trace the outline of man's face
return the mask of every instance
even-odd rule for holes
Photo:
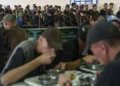
[[[111,8],[109,9],[113,9],[113,5],[108,6]]]
[[[104,5],[104,8],[107,9],[108,7],[108,5]]]
[[[74,6],[73,4],[73,8],[77,8],[77,7],[76,3]]]
[[[96,58],[100,63],[104,65],[108,63],[109,61],[107,51],[104,45],[102,44],[96,43],[91,45],[90,49],[93,53]]]
[[[49,8],[50,7],[46,6],[45,9],[48,10]]]
[[[69,7],[66,7],[66,10],[69,11]]]
[[[38,7],[38,10],[41,10],[41,7]]]
[[[18,6],[18,9],[21,9],[21,6]]]
[[[17,5],[16,7],[15,5],[15,9],[18,9]]]
[[[52,50],[56,50],[54,48],[50,47],[47,41],[44,37],[40,36],[38,40],[38,48],[40,51],[40,52],[44,53],[48,53]]]
[[[56,9],[59,11],[61,11],[61,8]]]
[[[37,8],[35,6],[34,11],[37,11]]]
[[[10,8],[11,7],[7,7],[8,11]]]
[[[88,6],[86,4],[85,9],[88,9]]]
[[[93,7],[93,10],[96,11],[97,11],[97,6]]]

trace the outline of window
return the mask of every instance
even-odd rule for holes
[[[75,2],[75,3],[79,5],[82,4],[98,4],[98,0],[70,0],[70,2],[71,4]]]

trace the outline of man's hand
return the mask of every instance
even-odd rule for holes
[[[55,68],[55,69],[64,70],[66,69],[66,63],[64,62],[60,62]]]
[[[77,15],[75,14],[77,13],[73,12],[74,15]]]
[[[96,61],[96,60],[95,56],[89,55],[84,57],[83,56],[83,60],[88,64],[90,64]]]
[[[56,56],[55,52],[53,50],[52,52],[46,53],[38,57],[38,58],[40,62],[40,63],[44,65],[45,64],[51,64],[54,59]]]
[[[68,81],[71,81],[71,76],[67,75],[60,75],[58,80],[58,84],[59,82],[60,86],[64,86],[62,85]]]
[[[80,13],[80,16],[84,16],[86,14]]]
[[[78,59],[78,60],[70,62],[62,62],[58,64],[55,68],[57,69],[64,70],[74,70],[80,66],[80,59]]]

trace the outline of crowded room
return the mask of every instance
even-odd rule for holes
[[[118,0],[59,0],[5,0],[0,2],[0,86],[120,86],[120,73],[119,69],[120,65],[120,1]]]

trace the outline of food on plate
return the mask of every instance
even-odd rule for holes
[[[76,74],[74,73],[70,73],[69,75],[68,73],[68,78],[69,76],[71,80],[77,79],[76,78]]]

